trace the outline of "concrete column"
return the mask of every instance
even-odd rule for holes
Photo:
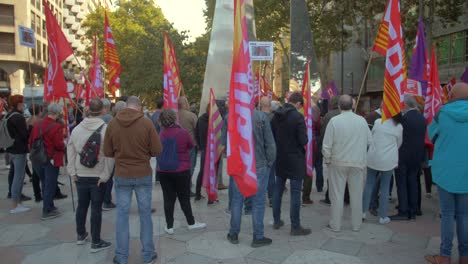
[[[22,69],[17,69],[16,71],[12,72],[9,76],[10,81],[11,93],[12,95],[19,94],[23,95],[23,91],[25,87],[25,71]]]

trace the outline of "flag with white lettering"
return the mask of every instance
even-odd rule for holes
[[[305,147],[306,153],[306,163],[307,175],[312,178],[313,176],[313,143],[314,145],[313,136],[312,105],[311,91],[310,84],[310,72],[309,68],[310,66],[310,62],[307,62],[306,69],[302,86],[302,93],[304,100],[304,118],[306,126],[306,130],[308,139],[308,143]]]

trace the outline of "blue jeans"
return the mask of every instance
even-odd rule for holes
[[[33,163],[33,168],[39,176],[41,183],[42,190],[43,206],[43,214],[46,214],[56,209],[55,205],[53,200],[57,190],[57,180],[59,172],[59,167],[54,167],[49,161],[45,164],[39,165]]]
[[[140,239],[142,246],[142,254],[144,262],[150,262],[155,253],[155,248],[153,238],[153,224],[151,216],[152,188],[152,176],[151,175],[141,178],[126,178],[115,176],[115,187],[117,207],[116,234],[116,246],[115,253],[117,260],[120,264],[127,264],[129,253],[129,216],[132,200],[133,191],[135,191],[137,201],[140,220]]]
[[[191,166],[190,169],[190,179],[192,179],[192,178],[196,164],[198,148],[195,145],[195,147],[191,149],[189,153],[190,157]]]
[[[380,190],[383,190],[380,192],[379,205],[379,217],[383,218],[387,217],[388,205],[388,197],[389,193],[388,192],[391,178],[393,174],[393,170],[387,171],[378,171],[367,167],[367,178],[363,194],[363,213],[365,213],[369,210],[369,206],[371,201],[373,191],[377,188],[376,184],[380,184]]]
[[[25,174],[26,158],[26,154],[13,154],[9,153],[10,159],[10,164],[11,162],[14,168],[14,173],[11,190],[11,199],[16,202],[21,202],[21,196],[24,182]]]
[[[255,195],[247,198],[252,200],[252,211],[253,233],[253,240],[264,239],[264,224],[263,224],[265,208],[266,193],[268,182],[269,172],[270,168],[266,167],[257,168],[257,181],[258,189]],[[232,189],[231,213],[231,217],[229,234],[233,235],[235,234],[239,234],[240,230],[242,214],[242,208],[244,203],[244,199],[236,183],[232,180],[233,185]]]
[[[458,248],[460,257],[468,257],[468,194],[461,194],[451,193],[438,186],[439,201],[442,219],[441,220],[441,236],[440,255],[451,257],[452,243],[454,236],[454,226],[456,220],[457,230]]]
[[[290,211],[291,229],[298,229],[301,227],[300,220],[301,196],[302,183],[303,179],[290,179],[290,196],[291,194],[290,203]],[[275,183],[275,191],[273,197],[273,213],[274,223],[279,223],[281,219],[281,210],[282,198],[286,181],[287,179],[277,176]]]

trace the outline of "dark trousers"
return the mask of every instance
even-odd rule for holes
[[[321,152],[314,154],[315,155],[314,166],[316,174],[316,187],[318,192],[322,192],[324,184],[323,171],[323,158]]]
[[[42,199],[41,190],[41,184],[39,175],[37,174],[35,170],[33,170],[32,177],[32,183],[35,199],[38,200]],[[59,191],[58,187],[57,188]]]
[[[81,236],[86,233],[86,223],[88,208],[91,203],[91,215],[90,220],[92,243],[99,243],[101,239],[100,235],[101,231],[102,217],[102,207],[103,199],[106,187],[104,183],[99,186],[97,184],[100,178],[96,177],[77,177],[76,186],[78,198],[78,204],[76,212],[76,228],[77,234]]]
[[[312,177],[311,177],[306,174],[303,178],[302,195],[302,199],[303,201],[310,200],[310,196],[312,189],[312,185],[313,181]]]
[[[426,193],[432,193],[432,184],[433,186],[432,177],[432,172],[430,166],[429,168],[425,168],[423,169],[425,180],[425,185]]]
[[[14,176],[14,166],[13,162],[10,161],[10,166],[8,176],[8,193],[10,197],[11,195],[11,187],[13,182]]]
[[[267,188],[268,198],[270,201],[271,204],[272,202],[274,189],[275,183],[275,177],[276,173],[275,170],[276,164],[276,160],[272,165],[269,174],[268,184]]]
[[[158,172],[159,177],[162,190],[163,191],[164,207],[165,216],[166,220],[167,228],[173,228],[174,218],[174,211],[176,199],[178,198],[181,208],[186,218],[188,224],[191,225],[195,223],[195,221],[192,212],[190,200],[190,170],[182,172]]]
[[[41,165],[33,165],[34,169],[37,173],[39,175],[42,187],[43,209],[43,214],[46,214],[56,209],[53,199],[57,191],[57,180],[59,171],[59,167],[55,167],[49,162],[45,163],[47,164]]]
[[[349,192],[348,184],[346,183],[344,199],[345,203],[348,204],[350,203],[350,199]],[[325,194],[325,199],[326,201],[330,201],[329,196],[329,191],[330,187],[328,179],[327,181],[327,186],[328,186],[327,190]]]
[[[109,179],[105,184],[105,191],[103,203],[108,204],[112,202],[112,195],[113,181],[114,171],[113,171],[110,178]]]
[[[200,151],[200,167],[196,182],[196,195],[199,196],[201,195],[201,190],[203,178],[204,168],[205,155],[205,151],[206,150],[202,149]]]
[[[407,215],[412,218],[416,213],[418,209],[418,176],[420,169],[420,165],[411,162],[401,161],[396,171],[396,178],[399,206],[398,210],[400,215]]]

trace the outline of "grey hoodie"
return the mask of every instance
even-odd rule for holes
[[[114,159],[112,158],[105,157],[103,152],[104,138],[107,126],[103,120],[99,117],[92,117],[90,118],[86,118],[73,130],[67,146],[67,153],[68,161],[67,168],[68,172],[71,176],[90,177],[99,177],[104,183],[108,180],[111,174],[114,164]],[[93,168],[88,168],[81,165],[79,153],[81,152],[88,139],[101,125],[104,125],[101,131],[101,141],[99,157],[99,163]]]

